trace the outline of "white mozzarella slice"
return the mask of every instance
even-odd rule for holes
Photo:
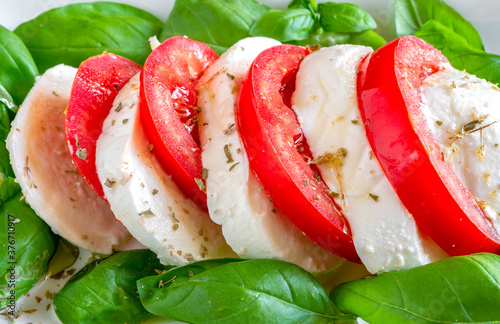
[[[51,226],[52,230],[78,246],[97,252],[108,254],[127,242],[132,237],[125,227],[117,222],[107,203],[94,192],[79,173],[74,165],[66,143],[64,128],[65,114],[73,82],[77,69],[67,66],[59,65],[46,71],[44,75],[38,78],[35,85],[28,95],[12,124],[12,129],[7,140],[7,145],[16,177],[28,202],[38,215]]]
[[[260,182],[250,170],[249,163],[236,126],[235,109],[238,91],[242,81],[255,57],[263,50],[280,43],[272,39],[257,37],[242,40],[234,45],[206,70],[200,82],[198,104],[201,108],[200,121],[200,136],[203,164],[208,176],[206,180],[209,214],[215,222],[222,225],[224,235],[228,243],[239,256],[247,258],[275,258],[295,263],[311,271],[319,271],[324,270],[339,262],[339,258],[323,250],[305,236],[280,212],[275,208],[262,188]]]
[[[479,201],[496,230],[500,234],[500,159],[500,91],[497,86],[475,76],[449,67],[432,75],[426,79],[423,85],[422,100],[422,108],[425,115],[430,129],[450,165],[464,186]]]
[[[293,108],[297,115],[314,158],[317,159],[329,152],[335,155],[343,148],[347,154],[344,158],[337,156],[337,163],[327,163],[318,165],[323,179],[331,190],[340,196],[336,200],[343,210],[350,224],[356,249],[362,261],[370,272],[377,273],[414,267],[442,258],[444,253],[432,242],[423,238],[419,233],[412,217],[401,203],[372,152],[364,131],[357,103],[356,83],[357,69],[362,58],[373,51],[369,47],[346,45],[327,48],[308,55],[301,64],[297,75],[296,90],[292,98]]]
[[[212,222],[208,214],[200,209],[188,198],[184,196],[168,175],[164,172],[151,152],[138,117],[139,75],[135,75],[116,96],[112,109],[103,124],[103,132],[98,140],[96,154],[96,166],[106,196],[116,217],[128,228],[134,237],[157,254],[162,263],[180,265],[203,259],[235,256],[224,240],[219,226]]]

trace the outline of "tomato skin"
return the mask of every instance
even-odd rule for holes
[[[153,146],[152,151],[164,169],[172,178],[184,194],[191,199],[203,210],[207,210],[206,192],[201,190],[195,179],[202,182],[202,170],[201,151],[196,141],[198,137],[196,103],[197,105],[196,84],[202,74],[203,70],[216,60],[218,56],[208,45],[183,37],[173,37],[166,40],[153,51],[148,58],[141,73],[140,106],[140,117],[147,139]]]
[[[429,75],[441,69],[448,61],[440,52],[419,38],[412,36],[407,36],[392,41],[374,53],[362,63],[358,77],[358,95],[359,105],[367,136],[374,152],[387,177],[405,206],[413,216],[420,230],[431,237],[444,251],[453,256],[484,252],[500,253],[500,238],[474,198],[464,187],[449,164],[445,161],[440,149],[429,130],[425,117],[420,109],[422,81]]]
[[[102,198],[106,200],[101,183],[98,177],[95,164],[96,143],[102,131],[102,125],[110,110],[117,94],[130,78],[141,71],[141,66],[133,61],[111,53],[104,53],[88,59],[81,64],[74,80],[65,120],[65,130],[68,147],[74,162],[80,173],[86,181]]]
[[[240,134],[249,159],[250,167],[262,183],[267,193],[274,203],[300,230],[326,250],[355,262],[360,262],[354,247],[348,224],[328,193],[326,185],[315,178],[314,172],[295,147],[295,138],[302,133],[294,112],[287,106],[291,92],[286,81],[295,81],[293,76],[296,72],[303,57],[311,52],[306,48],[290,45],[280,45],[264,51],[255,59],[240,89],[237,108],[237,121]],[[304,185],[305,180],[308,184]]]

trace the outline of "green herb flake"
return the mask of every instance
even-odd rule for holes
[[[116,181],[113,181],[108,178],[107,178],[104,184],[106,187],[111,188],[115,185],[113,184],[116,184]]]
[[[241,163],[239,162],[235,163],[229,168],[229,171],[231,171],[239,164]]]
[[[154,195],[158,194],[159,191],[157,189],[153,189],[152,191],[152,195]]]
[[[122,102],[120,102],[117,107],[114,111],[118,113],[119,112],[123,109],[123,107]]]
[[[202,171],[202,179],[206,180],[208,178],[208,174],[209,170],[205,168],[203,168]]]
[[[227,159],[226,163],[232,163],[235,161],[232,158],[232,156],[229,149],[229,144],[226,144],[224,147],[224,152]]]
[[[76,152],[77,157],[80,159],[85,161],[87,158],[87,151],[86,149],[78,148]]]
[[[379,196],[377,195],[375,195],[371,193],[369,193],[369,196],[376,202],[378,202]]]
[[[126,124],[129,120],[130,119],[124,119],[123,121],[122,119],[122,124]]]
[[[154,217],[155,215],[152,211],[150,207],[149,209],[138,214],[140,216],[150,217]]]
[[[357,119],[353,119],[355,120],[351,120],[351,123],[355,125],[357,125],[359,123]]]
[[[336,192],[334,192],[329,189],[325,189],[325,192],[330,196],[335,198],[339,198],[340,196],[340,194]]]
[[[235,76],[227,72],[226,74],[229,79],[234,80],[235,78]]]
[[[230,123],[232,124],[228,124],[228,126],[223,132],[224,135],[231,135],[229,134],[233,133],[233,129],[236,124],[234,123]]]
[[[198,178],[194,178],[195,181],[198,186],[200,191],[204,191],[205,189],[205,184],[202,179]]]
[[[436,123],[439,127],[440,126],[443,124],[443,121],[437,120]]]

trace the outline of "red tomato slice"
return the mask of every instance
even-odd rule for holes
[[[237,110],[238,128],[249,159],[250,166],[262,183],[267,193],[274,203],[300,230],[326,250],[352,261],[359,262],[353,243],[348,224],[328,193],[328,189],[317,173],[306,161],[310,153],[293,110],[289,108],[291,95],[294,89],[295,76],[301,60],[311,52],[306,48],[290,45],[280,45],[264,51],[254,61],[240,89]]]
[[[102,186],[97,174],[95,163],[96,142],[102,132],[102,125],[112,106],[114,99],[119,91],[131,77],[141,71],[141,66],[126,58],[110,53],[106,53],[89,58],[83,62],[78,69],[73,85],[65,119],[65,130],[68,147],[74,162],[79,171],[88,184],[105,200]]]
[[[388,43],[363,62],[358,77],[358,94],[359,104],[367,135],[374,152],[387,177],[405,206],[413,216],[420,230],[431,237],[444,251],[453,256],[482,252],[500,252],[500,238],[474,198],[464,187],[450,166],[444,159],[440,149],[429,130],[425,117],[420,109],[422,80],[431,74],[441,69],[447,60],[438,50],[417,37],[407,36]]]
[[[204,69],[216,60],[218,56],[210,47],[202,43],[183,37],[173,37],[166,40],[153,51],[146,61],[141,76],[141,85],[140,116],[146,136],[153,146],[152,151],[166,172],[171,175],[174,181],[185,195],[193,200],[201,208],[207,211],[206,198],[202,177],[202,170],[201,151],[197,142],[198,136],[197,124],[198,120],[196,84]]]

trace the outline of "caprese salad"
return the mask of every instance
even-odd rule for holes
[[[500,173],[496,165],[500,152],[498,75],[483,66],[499,59],[485,52],[478,33],[452,8],[440,1],[395,1],[396,25],[400,37],[384,45],[369,14],[355,5],[292,0],[287,10],[275,10],[253,1],[178,0],[160,34],[156,18],[133,7],[107,3],[71,5],[48,12],[18,28],[15,34],[0,30],[5,36],[23,40],[30,52],[22,64],[43,71],[17,112],[5,142],[12,169],[5,167],[0,190],[8,233],[6,249],[16,251],[15,224],[25,225],[19,206],[17,182],[27,203],[52,231],[78,247],[111,257],[95,257],[52,298],[56,314],[63,323],[142,322],[154,315],[184,322],[354,322],[358,317],[371,323],[428,322],[494,322],[499,320],[500,276]],[[65,48],[56,49],[57,55],[48,55],[37,42],[54,36],[70,20],[107,19],[131,17],[125,25],[136,34],[131,41],[116,38],[114,44],[142,43],[139,53],[125,47],[94,54],[78,53],[64,62]],[[7,253],[5,281],[15,288],[4,289],[6,318],[16,317],[16,280],[21,276],[30,286],[42,276],[54,250],[54,244],[45,240],[27,274],[17,253]],[[216,12],[239,14],[222,22],[234,33],[213,37],[210,26],[200,33],[195,24]],[[0,82],[7,123],[23,91]],[[39,25],[39,38],[27,35],[29,29]],[[80,55],[86,55],[77,68],[68,65]],[[339,284],[370,274],[372,277]],[[61,270],[67,277],[76,271]],[[80,13],[92,12],[90,19]]]

